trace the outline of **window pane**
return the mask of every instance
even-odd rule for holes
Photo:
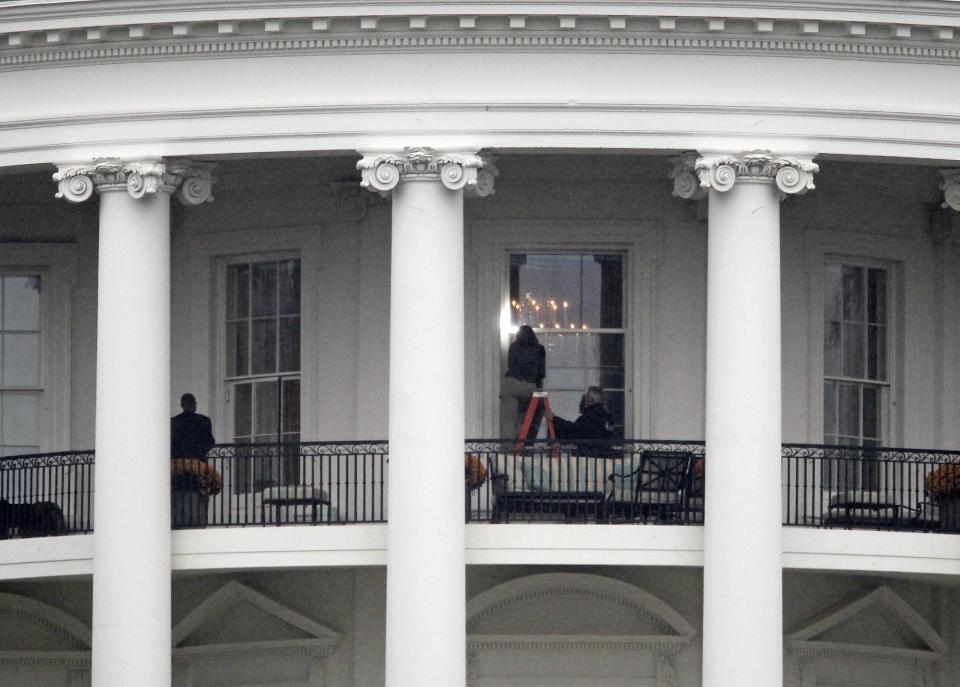
[[[280,318],[280,360],[279,371],[286,372],[300,370],[300,317],[295,317]]]
[[[2,377],[4,386],[40,386],[40,339],[39,334],[4,334],[2,345],[3,371]]]
[[[240,376],[249,374],[249,358],[248,321],[227,324],[227,376]]]
[[[887,312],[886,293],[886,271],[879,269],[870,269],[868,272],[868,317],[870,322],[882,324],[886,323]]]
[[[864,298],[863,269],[858,267],[844,266],[842,270],[843,290],[843,300],[844,320],[864,321]]]
[[[3,316],[2,329],[7,330],[36,331],[40,329],[40,276],[9,276],[2,279],[3,287]]]
[[[624,336],[621,334],[600,334],[589,337],[588,340],[596,349],[596,360],[600,367],[623,366],[624,362]]]
[[[298,435],[301,427],[300,420],[300,379],[285,379],[283,382],[283,416],[282,420],[284,436],[287,437],[293,434]]]
[[[825,374],[831,376],[843,376],[842,359],[842,351],[841,322],[833,320],[826,320],[824,324],[824,366]]]
[[[594,259],[600,266],[600,328],[619,328],[623,326],[622,309],[622,282],[623,260],[622,256],[610,255],[594,255]]]
[[[3,394],[0,403],[2,407],[2,441],[3,445],[37,446],[39,442],[40,392],[26,393],[8,392]]]
[[[249,288],[250,270],[249,265],[232,265],[228,267],[227,278],[227,317],[231,319],[238,318],[244,318],[249,316]]]
[[[240,440],[241,437],[247,441],[252,434],[252,385],[248,383],[234,385],[234,430],[235,440]]]
[[[825,381],[823,390],[824,406],[824,411],[823,415],[824,423],[824,435],[837,435],[837,382]]]
[[[39,446],[16,446],[12,445],[8,446],[4,445],[0,445],[0,456],[19,456],[40,453],[40,449]]]
[[[860,385],[840,383],[839,388],[839,434],[849,437],[860,437]]]
[[[865,325],[857,323],[843,323],[843,340],[844,376],[854,378],[865,378],[864,352]]]
[[[579,255],[545,254],[541,255],[511,255],[511,272],[510,279],[512,320],[514,324],[529,324],[535,328],[581,328],[585,325],[592,330],[599,327],[620,328],[623,323],[622,283],[623,255]]]
[[[262,374],[276,372],[276,345],[276,331],[277,323],[275,319],[255,320],[252,324],[253,331],[252,374]]]
[[[252,267],[252,283],[253,317],[274,315],[277,313],[277,263],[270,262],[268,263],[254,263]]]
[[[863,427],[864,445],[866,445],[866,439],[871,438],[876,440],[880,439],[881,420],[880,393],[877,387],[863,386]]]
[[[584,359],[583,345],[586,340],[587,335],[563,334],[540,334],[539,337],[546,350],[546,359],[548,370],[548,379],[554,369],[568,367],[582,367]]]
[[[874,380],[885,381],[887,376],[886,371],[886,327],[871,325],[868,328],[868,335],[867,378]]]
[[[254,384],[255,388],[254,398],[255,408],[255,416],[254,433],[259,437],[268,439],[271,437],[276,440],[278,424],[277,411],[277,380],[258,382]]]
[[[279,267],[279,311],[281,315],[300,314],[300,260],[289,260],[280,262]]]
[[[840,265],[829,264],[825,266],[824,281],[824,305],[825,319],[828,321],[841,321],[843,312],[842,303],[842,278],[841,280],[842,269]]]
[[[575,368],[561,368],[551,369],[548,374],[546,386],[551,393],[558,390],[570,390],[575,391],[580,390],[580,394],[587,385],[586,369],[578,367]]]

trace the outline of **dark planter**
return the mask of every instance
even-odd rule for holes
[[[171,519],[173,528],[205,528],[207,524],[208,508],[208,497],[200,494],[193,490],[171,490]]]
[[[938,502],[939,512],[940,527],[942,531],[955,532],[960,532],[960,497],[945,498]]]

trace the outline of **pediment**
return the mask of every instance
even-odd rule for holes
[[[660,599],[630,584],[602,576],[573,573],[552,573],[525,577],[502,584],[475,597],[467,605],[467,631],[470,642],[484,644],[509,643],[515,646],[574,643],[631,645],[641,648],[645,646],[663,648],[688,643],[695,633],[694,628],[681,615]]]
[[[183,619],[173,630],[174,653],[202,653],[259,650],[292,651],[323,655],[335,649],[342,641],[342,633],[325,626],[281,604],[237,581],[231,581],[210,596]]]
[[[0,593],[0,626],[17,628],[16,632],[0,633],[0,662],[18,662],[68,664],[81,666],[88,664],[91,641],[91,631],[88,626],[73,616],[59,609],[31,598],[15,594]]]
[[[820,654],[863,654],[896,658],[938,660],[944,656],[947,649],[946,643],[932,627],[904,600],[886,585],[849,599],[809,620],[787,635],[786,644],[796,651]]]

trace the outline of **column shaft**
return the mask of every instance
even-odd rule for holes
[[[386,683],[388,687],[455,686],[465,684],[465,585],[463,460],[464,446],[464,355],[463,190],[450,190],[435,178],[403,180],[393,192],[392,220],[389,423],[390,464],[389,483],[386,657]]]
[[[92,683],[94,687],[168,687],[171,683],[171,621],[169,427],[170,376],[170,213],[168,192],[136,200],[124,189],[101,192],[98,281],[95,511],[93,599]]]
[[[770,179],[761,181],[742,180],[725,192],[710,189],[709,206],[707,329],[705,554],[704,573],[704,636],[703,687],[781,686],[782,682],[782,592],[780,454],[781,434],[781,373],[779,189]]]

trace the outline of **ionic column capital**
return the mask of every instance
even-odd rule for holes
[[[113,158],[103,158],[86,165],[63,165],[52,177],[58,184],[57,197],[76,203],[85,202],[95,192],[126,191],[134,200],[172,192],[184,205],[198,205],[212,200],[213,165],[185,160],[168,160],[160,159],[125,161]]]
[[[774,157],[770,151],[758,150],[736,155],[704,155],[688,154],[675,159],[670,176],[674,181],[674,195],[694,199],[703,197],[703,193],[711,189],[720,192],[727,192],[737,183],[775,183],[783,198],[787,195],[800,195],[814,188],[813,177],[820,167],[810,159]],[[695,179],[699,181],[698,185],[694,184]]]
[[[940,173],[942,180],[939,186],[944,193],[944,200],[941,207],[945,208],[950,208],[960,213],[960,169],[941,169]]]
[[[689,200],[699,200],[707,197],[707,188],[702,186],[696,170],[696,164],[700,158],[699,153],[691,152],[671,159],[673,167],[668,175],[673,181],[674,186],[672,195]]]
[[[462,189],[469,194],[482,197],[494,194],[494,178],[498,173],[492,158],[484,154],[458,152],[440,153],[425,147],[406,147],[402,153],[370,154],[363,157],[357,164],[362,176],[361,186],[385,196],[402,181],[432,180],[439,181],[450,190]]]

